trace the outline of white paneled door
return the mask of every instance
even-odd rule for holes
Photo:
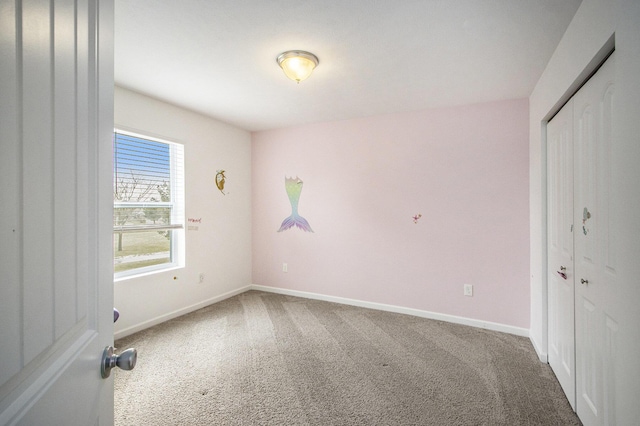
[[[111,143],[113,124],[113,0],[0,0],[0,268],[0,425],[107,425],[113,423],[113,381],[100,378],[102,350],[113,342],[113,292],[111,250],[112,186]]]
[[[614,120],[612,109],[614,95],[615,55],[614,53],[549,123],[547,129],[548,157],[548,207],[549,361],[570,402],[585,425],[616,425],[616,379],[615,374],[618,321],[616,312],[611,308],[618,291],[613,220],[616,216],[616,207],[611,201],[613,192],[612,181],[611,155]]]
[[[547,125],[547,151],[548,237],[548,302],[549,316],[548,320],[549,362],[571,405],[575,409],[575,362],[574,299],[573,234],[573,194],[574,188],[573,175],[574,171],[573,160],[573,104],[571,100]]]
[[[613,120],[612,107],[614,92],[614,71],[615,63],[613,55],[574,97],[575,189],[574,223],[576,300],[575,305],[576,329],[576,383],[577,413],[585,425],[617,424],[615,414],[615,378],[614,371],[617,335],[617,313],[612,308],[617,289],[616,278],[616,256],[611,225],[616,213],[615,206],[610,201],[612,192],[611,179],[611,157]]]

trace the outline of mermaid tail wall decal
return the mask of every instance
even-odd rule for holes
[[[294,225],[300,229],[307,232],[314,232],[305,218],[301,217],[298,213],[298,205],[303,185],[303,181],[298,178],[285,178],[285,188],[292,207],[292,214],[284,220],[278,232],[284,231],[293,227]]]

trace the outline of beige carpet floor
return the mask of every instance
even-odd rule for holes
[[[527,338],[416,317],[262,292],[251,291],[116,341],[117,348],[136,347],[139,353],[137,366],[133,371],[115,371],[115,418],[117,426],[164,425],[580,425],[549,366],[540,362]]]

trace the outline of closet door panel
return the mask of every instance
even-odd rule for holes
[[[610,203],[613,188],[611,184],[611,139],[614,122],[612,115],[612,106],[614,94],[614,56],[611,56],[595,75],[588,81],[574,97],[575,190],[574,221],[577,229],[574,234],[576,287],[576,398],[577,413],[585,425],[615,424],[615,348],[617,344],[617,321],[612,302],[617,291],[616,278],[616,254],[613,249],[615,236],[612,232],[611,220],[615,215],[615,206]]]
[[[549,317],[549,362],[571,405],[575,410],[575,358],[574,335],[574,285],[573,262],[573,237],[572,233],[573,217],[573,104],[571,100],[547,125],[547,145],[548,183],[547,187],[548,201],[548,278],[549,288],[548,295]]]

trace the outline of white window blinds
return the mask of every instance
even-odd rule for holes
[[[114,141],[114,232],[130,232],[154,229],[160,230],[179,229],[184,228],[184,193],[183,146],[180,144],[154,140],[116,131]]]

